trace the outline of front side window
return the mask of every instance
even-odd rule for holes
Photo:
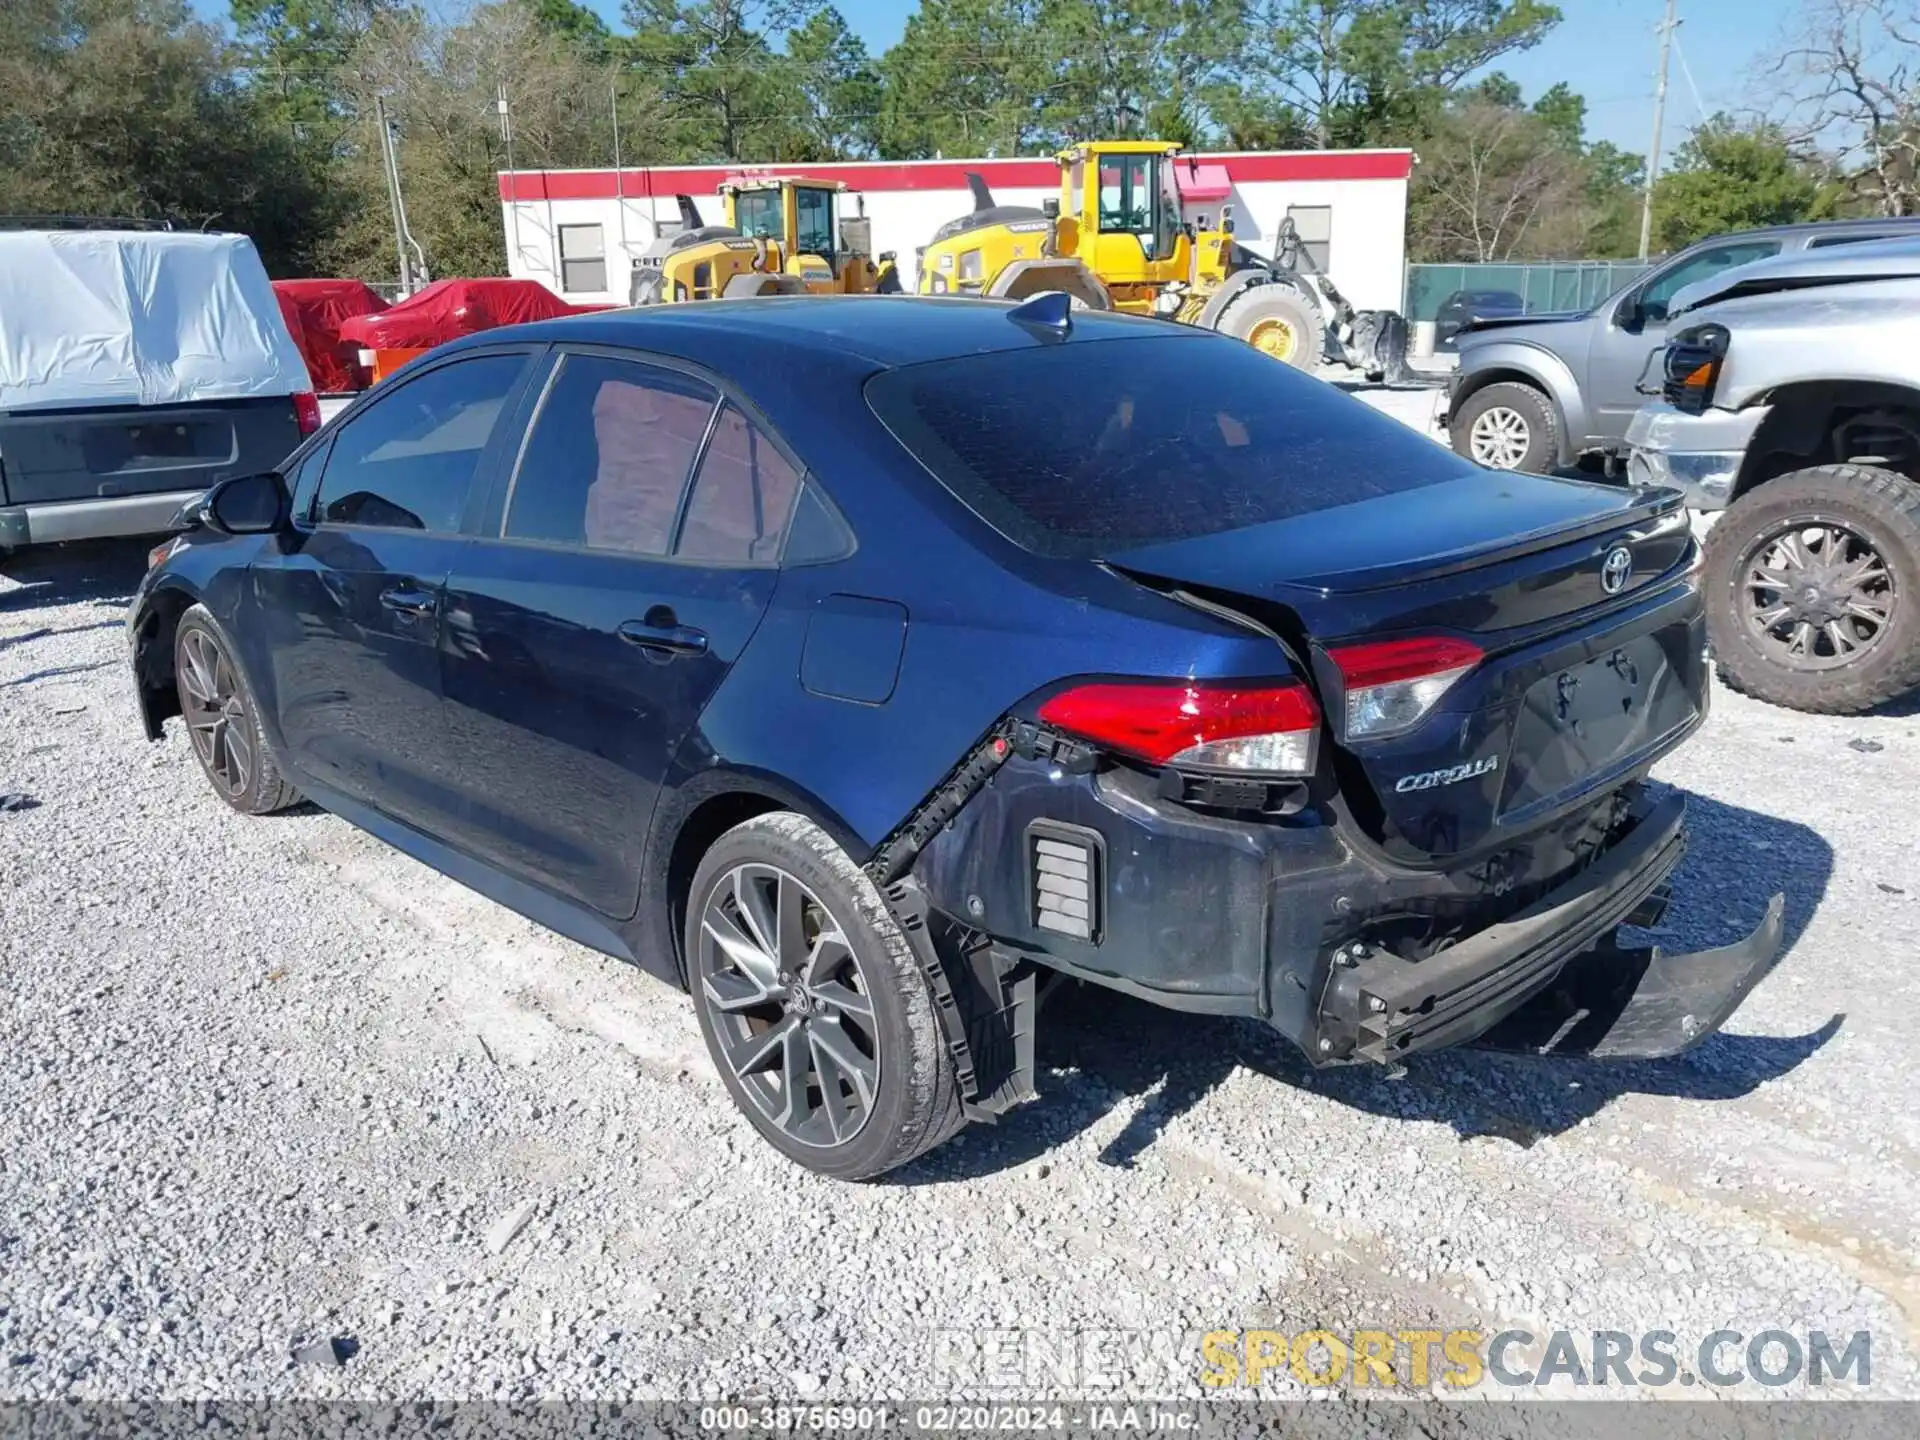
[[[1151,220],[1145,156],[1105,157],[1101,162],[1101,182],[1099,212],[1099,229],[1107,233],[1151,234]]]
[[[1753,240],[1714,246],[1684,259],[1671,269],[1655,278],[1641,294],[1641,312],[1646,321],[1665,321],[1672,299],[1680,289],[1729,269],[1778,254],[1781,247],[1777,240]]]
[[[326,523],[451,532],[459,530],[477,468],[505,403],[526,363],[523,354],[479,356],[440,366],[377,397],[343,425],[334,440],[320,481],[316,519]]]
[[[1170,198],[1172,183],[1170,174],[1165,174],[1164,157],[1156,155],[1134,155],[1103,158],[1100,171],[1099,229],[1106,233],[1133,233],[1150,259],[1166,259],[1172,254],[1180,223],[1178,198]]]
[[[833,191],[816,188],[796,188],[797,214],[796,251],[830,260],[835,251]]]
[[[623,359],[590,355],[567,355],[543,399],[512,484],[504,525],[506,537],[652,556],[668,555],[681,498],[719,398],[708,385],[678,372]]]

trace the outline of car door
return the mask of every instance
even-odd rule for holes
[[[286,753],[305,779],[433,833],[446,811],[448,784],[438,653],[445,579],[460,546],[470,506],[486,498],[477,485],[533,351],[520,348],[459,357],[392,383],[346,418],[299,468],[294,486],[301,499],[290,535],[251,571],[250,616],[243,617],[251,672],[266,676],[271,713]]]
[[[1637,388],[1651,356],[1664,345],[1667,332],[1667,310],[1673,296],[1683,287],[1721,271],[1779,253],[1783,243],[1776,237],[1719,241],[1685,253],[1614,302],[1602,325],[1593,332],[1588,354],[1587,397],[1591,422],[1587,444],[1617,443],[1623,439],[1633,415],[1647,399]]]
[[[560,355],[538,403],[516,468],[501,480],[485,537],[461,555],[449,579],[443,667],[447,723],[460,786],[454,842],[487,862],[619,920],[635,914],[647,826],[673,756],[756,629],[775,588],[778,547],[800,485],[800,470],[767,431],[705,376],[623,352],[576,348]]]

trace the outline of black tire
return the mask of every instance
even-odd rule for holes
[[[1455,453],[1490,468],[1546,474],[1559,464],[1560,422],[1553,402],[1543,392],[1521,382],[1499,382],[1475,392],[1448,418],[1449,441]],[[1496,431],[1507,438],[1506,443],[1496,444]],[[1485,432],[1476,439],[1476,425]]]
[[[1214,324],[1217,331],[1248,343],[1292,367],[1312,374],[1318,370],[1324,360],[1325,322],[1316,304],[1287,284],[1264,284],[1248,288],[1230,302]],[[1286,335],[1284,350],[1266,342],[1267,335]]]
[[[689,892],[684,939],[687,976],[702,1034],[729,1094],[762,1137],[798,1164],[832,1178],[855,1180],[880,1176],[946,1141],[965,1124],[954,1064],[927,984],[909,944],[871,880],[821,828],[801,814],[782,812],[755,817],[725,833],[702,858]],[[780,999],[760,999],[766,981],[735,962],[741,937],[752,941],[756,925],[741,923],[725,934],[708,928],[709,905],[719,905],[719,920],[742,915],[744,895],[772,896],[776,913],[791,880],[808,893],[792,924],[831,971],[816,993],[802,985],[779,985]],[[755,1070],[739,1059],[757,1048],[765,1052],[776,1029],[799,1040],[779,1039],[780,1075]],[[787,1055],[799,1053],[802,1107],[781,1098],[796,1092],[784,1084]],[[862,1111],[853,1067],[839,1055],[871,1061]],[[799,973],[760,948],[754,962],[775,966],[782,981]],[[819,943],[820,934],[843,935],[850,965],[839,959],[840,947]]]
[[[248,815],[264,815],[299,803],[302,797],[283,777],[271,753],[259,721],[257,703],[228,641],[203,605],[195,604],[182,613],[174,635],[174,674],[183,717],[195,757],[215,794],[234,809]]]
[[[1814,713],[1861,714],[1920,686],[1920,484],[1893,472],[1863,465],[1816,466],[1770,480],[1745,494],[1723,513],[1707,536],[1703,570],[1708,636],[1722,679],[1731,687],[1773,704]],[[1793,539],[1798,554],[1828,555],[1851,569],[1870,548],[1886,571],[1884,584],[1865,571],[1863,589],[1849,592],[1865,608],[1833,621],[1858,649],[1850,653],[1820,618],[1832,600],[1813,583],[1803,592],[1814,608],[1797,610],[1768,627],[1763,621],[1787,590],[1748,584],[1763,561],[1781,567],[1786,558],[1774,548],[1784,538]],[[1786,646],[1806,614],[1813,638],[1797,662]],[[1884,623],[1867,618],[1872,611],[1885,614]]]

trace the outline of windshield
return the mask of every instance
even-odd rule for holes
[[[777,190],[739,192],[735,198],[736,227],[743,236],[780,239],[782,235],[781,197]]]
[[[1060,344],[941,361],[885,372],[868,383],[869,404],[886,425],[956,497],[1017,544],[1042,555],[1088,557],[1258,525],[1461,478],[1478,470],[1394,419],[1240,343],[1197,336],[1162,336]]]

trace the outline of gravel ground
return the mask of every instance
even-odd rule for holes
[[[9,562],[0,581],[0,788],[39,802],[0,818],[0,1397],[916,1397],[992,1389],[971,1348],[1000,1327],[1035,1335],[1071,1372],[1034,1381],[1053,1392],[1198,1393],[1191,1334],[1220,1328],[1670,1329],[1685,1348],[1715,1329],[1872,1332],[1871,1395],[1920,1397],[1920,1131],[1909,1087],[1920,1052],[1920,840],[1911,820],[1920,782],[1916,711],[1851,721],[1797,716],[1719,692],[1711,724],[1662,774],[1695,794],[1695,839],[1663,938],[1679,946],[1721,942],[1753,924],[1773,889],[1787,892],[1792,950],[1723,1033],[1684,1061],[1610,1068],[1462,1052],[1421,1059],[1397,1082],[1363,1070],[1314,1075],[1255,1025],[1175,1016],[1094,991],[1067,993],[1043,1015],[1041,1101],[874,1186],[835,1186],[788,1166],[729,1107],[683,996],[535,927],[314,809],[248,821],[215,802],[179,732],[149,746],[138,731],[119,629],[142,549],[117,545]],[[292,1346],[331,1339],[343,1366],[294,1361]]]

